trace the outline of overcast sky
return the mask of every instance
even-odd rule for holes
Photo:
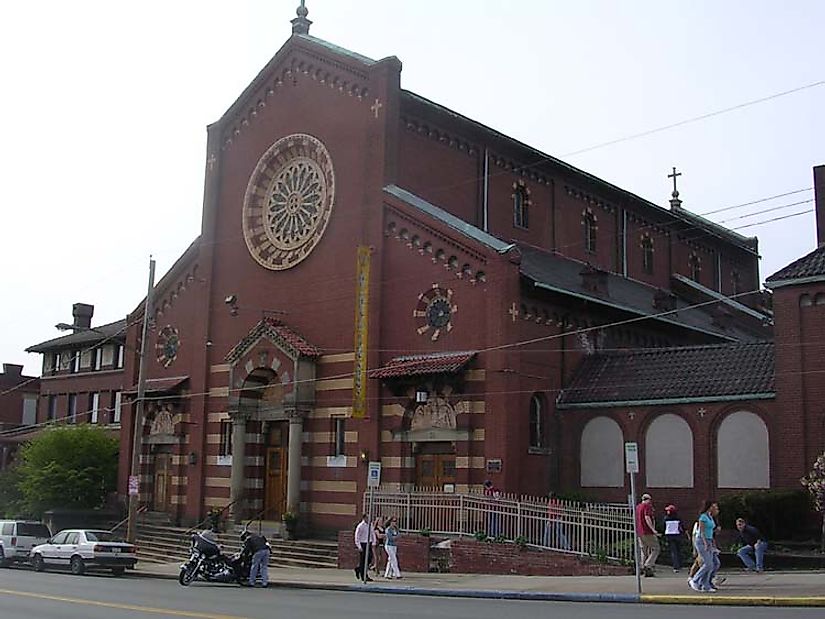
[[[709,216],[734,228],[813,208],[812,202],[753,216],[753,212],[813,199],[811,167],[825,162],[825,84],[658,133],[577,154],[587,148],[825,80],[825,1],[729,1],[465,0],[308,0],[311,34],[375,59],[396,55],[403,63],[402,86],[663,206],[669,200],[671,166],[681,169],[680,189],[685,207],[699,214],[803,188],[807,191]],[[40,374],[40,356],[24,353],[25,347],[59,335],[52,325],[71,321],[71,304],[80,301],[95,304],[95,325],[123,318],[145,294],[149,253],[158,260],[158,280],[200,231],[206,124],[216,121],[289,36],[298,0],[61,0],[4,2],[0,11],[0,53],[2,72],[0,167],[2,298],[0,305],[0,362],[24,363],[26,374]],[[739,230],[760,239],[762,279],[815,247],[814,216],[809,214]]]

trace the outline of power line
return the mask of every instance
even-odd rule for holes
[[[662,126],[649,130],[608,141],[561,155],[563,157],[570,157],[627,141],[643,137],[696,122],[727,113],[792,94],[808,89],[820,86],[825,85],[825,79],[795,88],[777,93],[757,99],[749,101],[716,111],[707,113],[677,122]]]

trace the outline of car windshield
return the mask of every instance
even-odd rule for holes
[[[18,536],[25,537],[30,537],[43,538],[47,539],[51,537],[51,535],[48,529],[45,525],[37,523],[18,523],[17,530]]]
[[[117,541],[112,533],[104,531],[86,531],[85,534],[87,541],[94,542],[112,542]]]

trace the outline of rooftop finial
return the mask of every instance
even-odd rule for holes
[[[291,20],[293,34],[302,34],[307,35],[309,32],[309,28],[313,21],[307,20],[308,10],[305,5],[305,0],[301,0],[300,5],[296,11],[297,17]]]
[[[673,188],[672,197],[670,201],[671,208],[674,210],[681,208],[682,201],[679,198],[679,193],[677,189],[677,178],[683,174],[681,172],[677,172],[675,167],[672,168],[673,172],[667,176],[673,179]]]

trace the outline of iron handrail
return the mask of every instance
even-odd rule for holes
[[[237,503],[242,499],[240,497],[226,505],[217,512],[215,513],[211,513],[205,518],[192,527],[186,530],[182,535],[186,536],[190,534],[196,530],[201,528],[207,521],[211,520],[217,516],[218,518],[227,511],[231,507]]]
[[[125,518],[120,521],[108,531],[113,534],[116,530],[122,526],[129,520],[128,514]],[[144,512],[148,511],[148,506],[149,505],[145,504],[137,509],[136,514],[139,515]]]

